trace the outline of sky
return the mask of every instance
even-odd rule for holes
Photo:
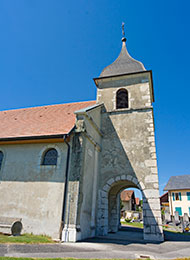
[[[1,95],[0,110],[4,110],[35,106],[83,101],[96,99],[96,88],[92,78],[98,77],[105,66],[109,65],[117,58],[121,48],[121,23],[125,21],[125,29],[127,41],[127,49],[132,57],[142,62],[147,70],[152,70],[155,96],[154,110],[160,190],[161,195],[170,176],[186,174],[190,174],[190,111],[189,106],[190,86],[189,82],[190,70],[190,20],[189,16],[190,0],[162,0],[158,1],[146,0],[138,0],[134,1],[128,0],[97,0],[93,1],[87,0],[0,0],[0,81]]]

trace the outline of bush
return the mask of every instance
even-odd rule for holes
[[[131,223],[131,219],[127,218],[125,218],[125,222],[129,223],[130,221]]]

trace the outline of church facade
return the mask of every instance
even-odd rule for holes
[[[21,218],[23,225],[23,233],[44,234],[63,241],[78,241],[89,237],[104,236],[111,232],[117,232],[120,225],[120,192],[126,188],[137,188],[142,192],[143,204],[144,239],[154,241],[163,241],[163,236],[160,207],[154,128],[153,108],[154,96],[153,92],[152,73],[144,68],[143,64],[131,58],[126,48],[126,39],[122,38],[122,50],[116,61],[104,69],[99,77],[94,79],[97,89],[97,101],[92,101],[5,111],[0,112],[1,123],[0,128],[0,196],[4,199],[0,199],[1,216]]]

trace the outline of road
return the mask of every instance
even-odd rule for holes
[[[160,243],[147,243],[141,239],[142,233],[139,231],[136,237],[134,232],[124,230],[119,232],[116,234],[111,234],[106,237],[102,237],[90,239],[82,242],[74,243],[64,243],[32,245],[10,244],[0,244],[0,256],[29,257],[41,257],[54,258],[63,257],[86,258],[129,258],[133,259],[138,258],[165,259],[171,259],[183,257],[190,257],[190,235],[183,235],[173,234],[167,231],[165,236],[167,241]]]

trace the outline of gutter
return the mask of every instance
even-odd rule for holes
[[[0,142],[10,141],[14,141],[29,140],[36,140],[51,139],[55,139],[60,138],[60,139],[64,138],[65,134],[58,134],[54,135],[49,135],[33,136],[26,136],[16,137],[12,137],[0,138]]]

